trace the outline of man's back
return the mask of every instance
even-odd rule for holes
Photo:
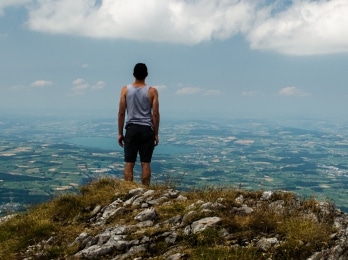
[[[129,84],[127,87],[126,99],[127,105],[127,115],[128,117],[127,124],[132,124],[147,125],[153,128],[152,115],[151,111],[152,109],[152,104],[149,98],[149,92],[150,86],[146,85],[144,86],[134,86],[133,84]]]

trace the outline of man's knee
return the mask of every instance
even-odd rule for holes
[[[143,185],[148,186],[150,185],[151,174],[151,170],[150,163],[141,162],[143,163],[141,163],[142,169],[142,176],[141,174],[142,183]]]
[[[135,166],[135,162],[126,162],[125,167],[127,170],[133,170],[134,166]]]
[[[150,169],[151,167],[149,162],[141,162],[142,169]]]

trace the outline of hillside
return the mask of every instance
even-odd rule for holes
[[[26,213],[9,216],[0,220],[0,259],[178,259],[313,259],[348,259],[348,216],[338,209],[329,201],[319,202],[315,198],[299,199],[292,192],[278,191],[246,191],[223,187],[203,187],[184,192],[178,191],[173,183],[153,185],[148,188],[114,178],[102,178],[80,188],[80,194],[66,194],[28,210]]]

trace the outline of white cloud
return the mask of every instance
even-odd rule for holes
[[[79,79],[76,79],[72,82],[74,86],[75,85],[80,85],[85,83],[85,80],[81,78],[77,78]]]
[[[156,86],[151,86],[157,89],[158,90],[163,90],[167,88],[167,86],[163,85],[154,85]]]
[[[86,93],[86,92],[90,90],[94,91],[96,90],[100,90],[104,88],[106,84],[104,81],[98,81],[97,83],[93,84],[88,83],[85,79],[80,78],[76,78],[72,83],[72,87],[71,89],[74,95],[82,95]]]
[[[249,42],[251,49],[271,51],[291,55],[313,55],[348,52],[348,7],[348,0],[291,0],[287,1],[271,0],[199,0],[192,1],[182,0],[126,0],[105,0],[101,1],[89,0],[0,0],[0,16],[5,7],[32,2],[28,10],[28,17],[27,26],[32,30],[46,33],[78,35],[87,37],[98,38],[131,39],[129,40],[168,42],[184,44],[196,44],[206,41],[227,39],[239,34],[243,34]],[[141,17],[141,22],[133,17]]]
[[[186,87],[179,89],[176,93],[180,95],[187,95],[194,94],[198,93],[202,91],[202,89],[195,87]]]
[[[0,16],[2,16],[4,12],[4,9],[8,7],[18,6],[32,1],[33,0],[1,0],[0,3]]]
[[[77,95],[85,94],[85,92],[90,86],[84,79],[80,78],[76,79],[71,83],[73,84],[72,89],[73,93]]]
[[[272,11],[270,8],[268,14],[264,17],[258,19],[253,28],[248,33],[248,38],[252,48],[258,49],[275,51],[281,53],[295,55],[305,55],[322,54],[348,52],[348,38],[345,36],[348,35],[348,0],[333,0],[329,1],[325,0],[311,1],[313,0],[294,0],[292,6],[281,12],[271,15]]]
[[[46,87],[52,85],[52,81],[42,80],[38,80],[33,82],[32,81],[31,86],[38,87]]]
[[[99,81],[94,85],[92,86],[92,90],[99,90],[104,88],[105,86],[105,82],[103,81]]]
[[[308,95],[307,93],[302,90],[295,87],[285,87],[279,91],[278,94],[282,96],[292,96],[303,97]]]
[[[241,94],[243,96],[254,96],[259,92],[253,91],[242,91]]]
[[[149,0],[145,1],[133,0],[103,0],[100,5],[95,5],[95,1],[79,0],[38,0],[36,5],[29,12],[28,25],[30,29],[43,32],[80,35],[97,38],[121,38],[126,39],[194,44],[213,39],[224,39],[240,32],[241,28],[246,28],[249,21],[252,17],[253,6],[249,1],[225,0],[198,0],[194,1],[176,0]],[[141,17],[140,21],[134,17]]]
[[[201,95],[208,96],[212,96],[221,95],[222,92],[220,90],[216,90],[212,89],[205,90],[201,88],[195,87],[183,87],[176,91],[176,94],[181,95],[189,95],[196,94],[200,93]]]

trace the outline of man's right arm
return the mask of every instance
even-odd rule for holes
[[[126,107],[126,102],[127,86],[124,86],[121,91],[119,104],[118,119],[118,142],[121,147],[125,146],[124,145],[123,140],[124,142],[124,138],[123,131],[125,119]]]

